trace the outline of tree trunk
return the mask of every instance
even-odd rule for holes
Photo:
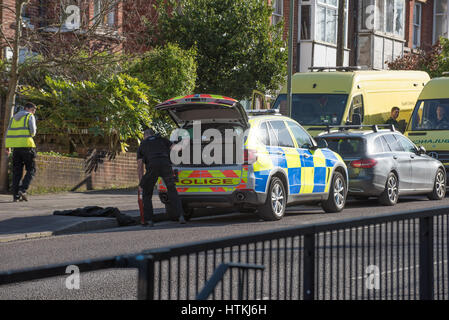
[[[24,2],[25,4],[29,0],[16,0],[16,15],[15,19],[16,25],[16,31],[14,37],[14,41],[12,45],[13,56],[11,62],[11,68],[8,77],[8,90],[3,112],[2,123],[3,132],[1,141],[0,162],[0,192],[6,192],[8,188],[8,158],[5,151],[6,149],[5,144],[6,134],[10,119],[13,114],[17,88],[19,77],[18,67],[19,47],[22,28],[22,11]]]

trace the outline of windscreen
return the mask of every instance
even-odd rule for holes
[[[449,130],[449,99],[434,99],[432,100],[420,100],[418,101],[412,116],[411,127],[411,131],[430,130]]]
[[[314,138],[318,141],[321,139],[325,139],[328,144],[328,148],[337,153],[343,158],[350,157],[360,157],[365,154],[366,146],[365,148],[366,142],[364,139],[360,138],[336,137],[325,137],[327,138],[319,137]]]
[[[292,108],[291,117],[302,125],[308,126],[309,125],[341,124],[347,101],[348,95],[344,94],[292,94]],[[280,94],[277,99],[273,108],[278,109],[282,111],[287,110],[287,94]]]

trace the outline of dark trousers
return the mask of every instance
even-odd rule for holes
[[[150,168],[142,178],[140,182],[140,186],[143,190],[143,197],[144,217],[145,221],[153,220],[153,210],[152,199],[154,187],[159,177],[162,178],[167,188],[169,201],[169,206],[173,210],[178,214],[183,216],[184,214],[182,206],[181,201],[178,195],[175,184],[175,179],[171,164],[169,163],[158,163],[154,164],[150,164]]]
[[[12,188],[13,194],[15,198],[18,198],[18,191],[26,192],[35,174],[36,170],[35,164],[36,152],[35,148],[14,148],[12,153],[13,159],[13,167]],[[26,173],[23,178],[23,169],[25,166]]]

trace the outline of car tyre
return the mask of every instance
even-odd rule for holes
[[[446,193],[446,175],[444,170],[440,168],[439,168],[435,176],[433,191],[427,195],[430,200],[441,200],[445,197]]]
[[[397,177],[395,173],[391,172],[390,172],[387,178],[384,191],[382,193],[379,198],[379,202],[383,205],[388,206],[394,206],[398,202],[399,196],[399,182]]]
[[[281,179],[277,177],[273,177],[271,181],[268,189],[267,198],[265,204],[259,207],[257,211],[258,215],[264,220],[269,221],[274,221],[282,219],[285,214],[286,207],[287,201],[287,196],[285,187]]]
[[[345,206],[347,193],[346,188],[346,184],[345,180],[343,176],[340,172],[335,172],[333,176],[329,192],[329,196],[327,200],[323,201],[321,205],[324,211],[328,213],[332,213],[341,212]]]

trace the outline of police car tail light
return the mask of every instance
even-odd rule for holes
[[[355,160],[350,163],[351,167],[358,168],[372,168],[377,165],[377,161],[373,159],[361,159],[359,160]]]
[[[257,160],[257,153],[255,150],[249,149],[245,149],[244,152],[244,164],[252,164],[256,162]]]

